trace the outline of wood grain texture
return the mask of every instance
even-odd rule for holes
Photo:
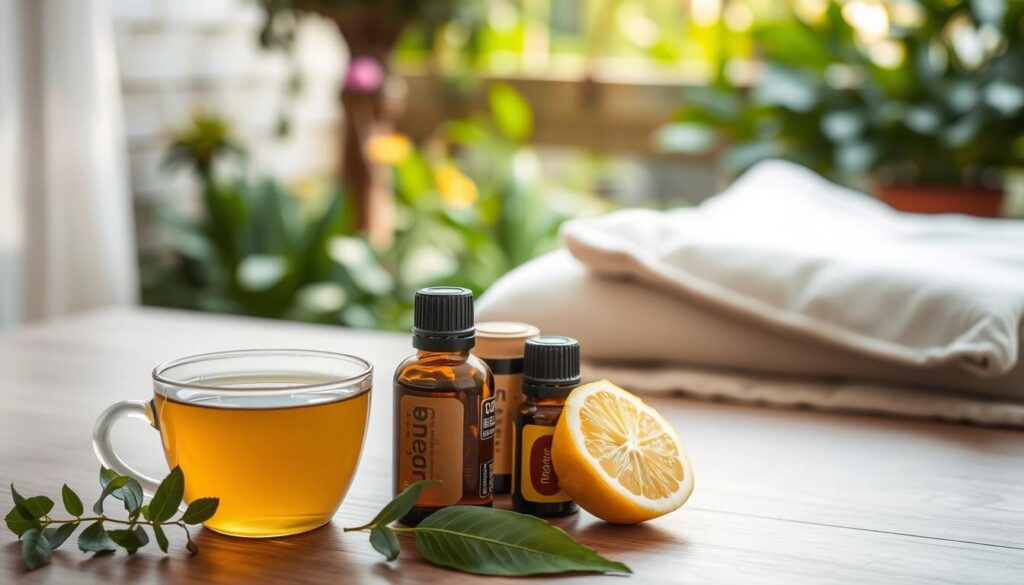
[[[635,569],[629,583],[1024,583],[1024,433],[937,423],[766,409],[690,401],[671,397],[646,397],[677,427],[691,454],[697,479],[694,495],[682,510],[638,527],[605,525],[586,513],[556,522],[587,544]],[[89,501],[98,495],[97,468],[89,440],[93,421],[103,408],[120,399],[149,397],[151,367],[164,360],[205,351],[263,347],[312,348],[354,353],[369,359],[376,367],[369,435],[354,485],[332,524],[311,533],[283,539],[246,540],[200,531],[200,555],[188,559],[182,535],[170,530],[172,553],[166,558],[153,546],[128,559],[120,554],[92,559],[65,544],[50,566],[27,574],[23,569],[16,537],[5,531],[0,536],[0,583],[135,583],[480,583],[481,579],[424,564],[408,541],[398,562],[384,563],[362,534],[344,534],[340,528],[364,522],[390,499],[391,373],[409,350],[408,336],[281,322],[149,309],[120,309],[95,312],[0,333],[0,486],[15,482],[23,494],[45,493],[56,500],[65,480]],[[156,476],[167,473],[156,432],[131,420],[116,427],[113,438],[127,460]],[[625,583],[624,577],[568,576],[555,581]],[[0,492],[0,512],[10,508],[10,495]]]

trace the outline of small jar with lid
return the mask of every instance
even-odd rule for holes
[[[515,441],[512,486],[512,502],[516,511],[542,517],[553,517],[569,515],[578,512],[577,504],[560,488],[551,455],[551,446],[554,432],[568,395],[580,382],[580,347],[575,339],[562,336],[539,336],[525,341],[522,388],[525,400],[516,417],[514,428]]]
[[[524,400],[521,388],[525,344],[527,339],[537,336],[540,332],[537,327],[525,323],[492,321],[476,323],[477,344],[472,353],[483,360],[492,371],[494,379],[495,415],[493,490],[495,494],[506,494],[510,492],[513,460],[514,420]]]

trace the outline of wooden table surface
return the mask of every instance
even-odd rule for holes
[[[938,423],[782,410],[691,401],[668,396],[648,398],[675,426],[689,448],[697,483],[689,503],[676,513],[635,527],[610,526],[585,513],[558,523],[584,543],[634,568],[632,577],[567,576],[558,582],[659,583],[1024,583],[1024,433]],[[391,496],[391,373],[410,348],[407,336],[282,322],[137,308],[98,311],[0,333],[0,486],[16,482],[22,494],[45,494],[59,502],[59,487],[66,481],[89,501],[98,496],[97,469],[90,442],[93,420],[109,404],[121,399],[150,397],[150,368],[166,359],[213,350],[265,347],[313,348],[360,354],[375,363],[376,377],[367,442],[354,485],[332,524],[307,534],[282,539],[242,540],[199,530],[200,555],[189,558],[177,531],[171,533],[172,551],[167,558],[151,545],[129,559],[123,553],[94,558],[78,552],[71,541],[56,553],[51,565],[33,572],[23,570],[17,538],[4,528],[0,537],[0,583],[130,583],[481,583],[485,579],[436,568],[420,560],[411,542],[403,542],[402,557],[390,565],[371,549],[365,534],[343,533],[340,528],[367,521]],[[117,426],[113,438],[128,461],[161,478],[166,472],[156,432],[135,420]],[[13,503],[4,488],[0,504],[5,513]]]

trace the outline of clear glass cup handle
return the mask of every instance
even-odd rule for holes
[[[102,412],[96,421],[93,431],[93,447],[97,458],[103,466],[111,469],[121,475],[132,477],[140,483],[146,495],[151,497],[155,492],[159,484],[158,480],[151,478],[129,466],[114,450],[111,441],[111,431],[115,423],[122,418],[134,418],[143,420],[152,427],[152,421],[149,415],[149,406],[146,401],[136,400],[129,400],[115,403]]]

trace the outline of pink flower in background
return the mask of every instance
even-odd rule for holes
[[[346,74],[345,81],[345,90],[361,93],[370,93],[378,90],[383,82],[384,74],[383,68],[377,59],[367,56],[359,56],[352,59]]]

